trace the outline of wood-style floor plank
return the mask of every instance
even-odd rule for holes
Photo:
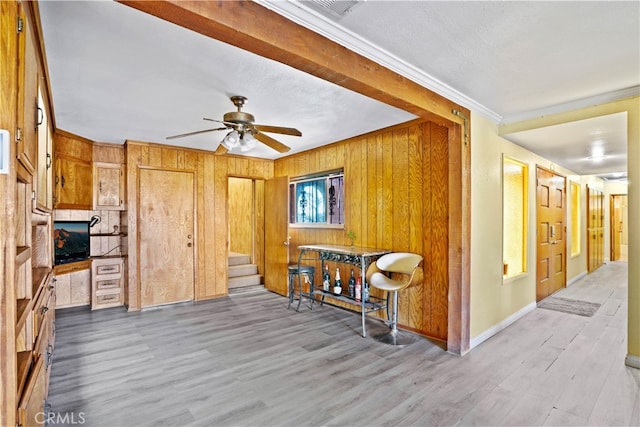
[[[573,425],[638,425],[640,420],[640,371],[624,366],[626,351],[626,263],[609,263],[555,295],[602,304],[592,318],[541,309],[535,310],[462,357],[448,354],[437,344],[421,337],[409,346],[399,348],[379,343],[370,337],[387,328],[375,319],[368,319],[369,338],[360,337],[360,316],[330,306],[298,311],[286,309],[287,299],[267,291],[239,294],[213,301],[174,305],[132,314],[120,308],[92,311],[84,307],[57,311],[57,337],[48,401],[57,414],[82,414],[85,426],[323,426],[504,425],[508,426]]]

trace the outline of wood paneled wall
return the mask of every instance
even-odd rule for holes
[[[227,291],[228,240],[227,201],[228,185],[227,181],[229,176],[267,179],[273,176],[273,161],[242,157],[226,156],[218,156],[208,152],[134,141],[126,141],[126,148],[128,217],[127,226],[129,255],[128,260],[129,273],[128,288],[125,293],[125,302],[130,310],[140,310],[137,246],[137,225],[138,217],[137,206],[138,176],[140,167],[156,168],[168,170],[182,170],[195,171],[197,194],[196,201],[196,243],[195,300],[201,300],[225,295]]]
[[[274,175],[292,177],[344,167],[345,181],[345,230],[301,228],[291,228],[291,259],[296,260],[299,252],[295,249],[298,245],[316,243],[349,244],[345,234],[351,229],[357,234],[356,245],[417,253],[423,255],[424,281],[400,294],[399,322],[405,327],[438,339],[446,340],[448,328],[449,258],[449,129],[429,122],[411,122],[275,161]],[[320,283],[319,265],[316,283]]]
[[[254,217],[253,219],[254,205],[254,199],[253,180],[231,177],[229,179],[229,229],[230,251],[253,255]]]

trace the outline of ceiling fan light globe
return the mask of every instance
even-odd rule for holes
[[[239,146],[240,136],[236,130],[233,130],[226,135],[222,142],[223,146],[229,150]]]
[[[251,133],[245,133],[242,138],[242,139],[247,146],[249,150],[255,148],[257,144],[257,141]]]
[[[251,149],[243,137],[240,140],[240,151],[242,152],[246,152],[250,150]]]

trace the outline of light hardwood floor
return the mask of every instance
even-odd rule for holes
[[[91,426],[270,426],[355,425],[359,426],[504,425],[577,425],[618,426],[640,425],[640,371],[625,366],[626,344],[626,263],[610,263],[555,295],[603,304],[593,317],[587,318],[538,308],[461,358],[448,353],[424,338],[404,348],[396,348],[359,336],[360,316],[328,306],[313,309],[287,310],[287,299],[267,291],[244,293],[205,303],[176,305],[138,313],[126,313],[120,308],[92,312],[87,309],[67,309],[57,312],[57,339],[48,400],[59,419],[74,417]],[[370,335],[385,328],[373,319],[368,322]]]

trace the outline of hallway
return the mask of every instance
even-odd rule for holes
[[[243,293],[206,303],[184,304],[128,314],[121,308],[96,311],[69,309],[58,312],[56,349],[51,379],[50,402],[56,414],[82,414],[87,426],[153,425],[158,426],[204,425],[209,426],[355,425],[362,426],[397,425],[507,425],[514,426],[559,425],[640,426],[640,371],[624,366],[626,351],[627,263],[608,263],[555,296],[602,304],[592,318],[538,308],[462,357],[451,355],[424,338],[404,348],[395,348],[358,335],[360,316],[327,306],[298,312],[286,309],[287,299],[266,291]],[[369,320],[370,335],[385,327],[377,321]]]

